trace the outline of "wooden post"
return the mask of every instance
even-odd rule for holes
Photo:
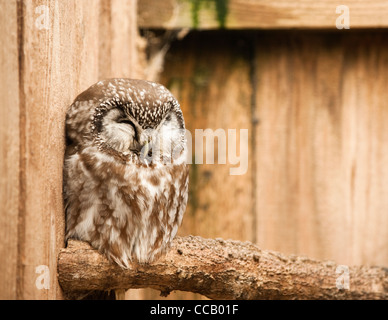
[[[56,278],[58,252],[64,245],[64,218],[62,194],[62,172],[64,145],[64,122],[66,110],[76,95],[103,77],[135,77],[136,53],[136,1],[83,0],[56,1],[38,0],[34,1],[0,0],[0,31],[3,38],[0,54],[1,75],[0,80],[1,104],[0,159],[1,188],[0,231],[3,236],[0,246],[0,253],[5,259],[0,265],[0,299],[62,299],[62,294]],[[110,56],[105,56],[104,43],[109,40]],[[101,19],[105,14],[113,15],[112,19]],[[119,22],[125,22],[124,26],[118,27]]]

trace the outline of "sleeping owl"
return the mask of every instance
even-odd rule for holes
[[[64,195],[66,218],[66,239],[73,238],[89,242],[95,248],[122,267],[128,269],[130,262],[150,263],[165,253],[176,234],[186,208],[188,197],[188,167],[186,163],[186,146],[184,118],[178,102],[164,86],[150,81],[123,79],[108,79],[95,84],[78,96],[68,110],[66,117],[66,149],[64,163]]]

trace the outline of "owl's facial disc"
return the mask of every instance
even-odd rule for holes
[[[107,145],[117,151],[125,155],[132,154],[139,156],[139,160],[143,163],[148,165],[153,162],[170,163],[179,156],[184,148],[184,139],[185,131],[175,111],[173,110],[167,113],[155,128],[142,128],[136,119],[126,113],[120,108],[113,108],[106,113],[102,120],[102,130],[99,135]]]

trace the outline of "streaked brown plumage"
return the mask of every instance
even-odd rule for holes
[[[66,130],[67,144],[64,167],[64,194],[66,209],[66,237],[80,239],[88,242],[122,267],[128,267],[130,261],[136,261],[141,263],[152,262],[167,250],[176,233],[181,222],[186,207],[188,194],[188,170],[186,162],[186,151],[184,119],[178,103],[169,91],[161,85],[148,81],[124,79],[109,79],[97,83],[78,96],[68,110],[66,120]]]

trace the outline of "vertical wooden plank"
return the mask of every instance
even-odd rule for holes
[[[136,1],[126,0],[127,1],[117,0],[112,0],[112,5],[111,10],[113,19],[112,20],[112,74],[114,77],[133,78],[137,78],[140,71],[137,68],[137,55],[135,50],[137,41],[137,10]]]
[[[112,36],[111,23],[112,19],[111,4],[111,0],[101,1],[99,16],[99,22],[100,20],[99,29],[99,69],[99,79],[104,79],[110,77],[112,72],[111,62],[112,58],[111,41]]]
[[[20,283],[20,299],[57,299],[62,297],[56,278],[57,251],[64,245],[64,218],[62,194],[62,172],[64,145],[64,120],[66,110],[78,92],[90,85],[97,79],[98,28],[98,5],[92,1],[72,2],[54,1],[25,1],[23,5],[23,61],[22,65],[23,83],[22,88],[24,101],[22,101],[25,120],[21,129],[24,133],[21,143],[24,154],[23,169],[24,173],[23,187],[25,191],[25,199],[21,214],[23,228],[19,230],[19,237],[25,241],[21,244]],[[36,268],[40,266],[49,270],[50,280],[48,289],[35,285],[39,275]],[[48,13],[49,21],[46,28],[39,27],[39,20],[44,12]],[[36,11],[40,7],[42,11]]]
[[[17,234],[19,195],[19,81],[18,66],[19,62],[18,47],[17,4],[16,0],[0,0],[0,33],[3,38],[2,44],[0,50],[0,68],[1,72],[0,81],[0,188],[0,229],[1,233],[0,256],[4,258],[0,266],[0,299],[16,299],[16,275],[18,244]]]
[[[195,130],[200,129],[223,130],[228,140],[228,129],[236,130],[238,143],[240,129],[247,129],[250,133],[251,125],[250,99],[252,94],[249,76],[250,72],[249,49],[244,41],[237,37],[223,38],[215,34],[203,36],[199,32],[178,43],[166,58],[165,71],[161,81],[169,87],[180,102],[185,119],[186,125],[192,136],[193,158],[196,152],[202,152],[197,148],[200,142],[195,137]],[[189,204],[180,234],[196,234],[206,237],[219,237],[246,240],[252,240],[251,216],[251,178],[250,165],[243,175],[230,175],[230,168],[233,167],[226,152],[226,164],[218,164],[217,155],[221,158],[223,150],[218,148],[215,139],[215,164],[206,164],[206,156],[210,155],[204,150],[203,164],[193,162],[190,166],[190,195]],[[238,153],[241,145],[237,144]],[[251,147],[248,142],[247,149]]]
[[[100,14],[99,35],[100,50],[99,59],[99,79],[118,77],[129,78],[141,78],[142,71],[138,63],[137,44],[138,37],[137,24],[137,2],[130,0],[104,0],[101,4]]]
[[[347,224],[350,227],[347,240],[348,247],[346,253],[347,259],[356,264],[381,265],[388,265],[388,171],[386,166],[388,158],[388,133],[386,129],[386,124],[388,120],[388,93],[386,89],[388,78],[388,37],[386,33],[350,38],[343,42],[345,49],[344,58],[345,64],[343,70],[344,76],[343,89],[341,93],[341,125],[342,142],[341,147],[343,174],[343,180],[346,185],[344,210]]]
[[[257,162],[257,233],[258,243],[261,247],[289,253],[303,254],[320,259],[331,259],[343,264],[388,264],[388,255],[386,250],[388,233],[387,202],[387,172],[385,165],[388,136],[382,128],[387,120],[387,95],[384,85],[387,81],[387,64],[388,48],[385,34],[370,35],[366,34],[348,35],[322,34],[262,33],[258,41],[257,56],[258,71],[257,110],[260,122],[257,132],[256,158]]]
[[[264,34],[263,38],[259,38],[257,52],[258,79],[257,98],[257,112],[260,123],[257,130],[255,157],[258,161],[257,168],[257,237],[259,246],[288,253],[302,253],[314,256],[319,256],[319,246],[316,242],[314,216],[314,204],[312,196],[313,185],[311,147],[313,137],[311,132],[314,113],[314,97],[311,91],[313,85],[309,85],[316,75],[315,62],[317,51],[300,41],[282,36]]]

